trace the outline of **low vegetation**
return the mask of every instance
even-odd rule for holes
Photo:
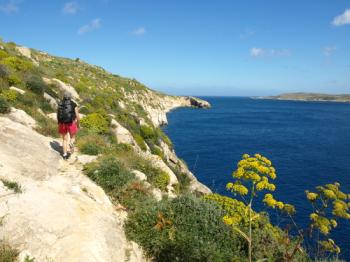
[[[0,179],[0,180],[3,184],[4,186],[10,190],[14,191],[16,193],[22,193],[22,190],[20,185],[16,182],[11,181],[4,179]]]
[[[19,253],[16,249],[14,249],[9,245],[0,241],[0,262],[16,262],[18,257]]]

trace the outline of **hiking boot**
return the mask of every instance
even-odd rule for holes
[[[62,155],[62,157],[64,160],[68,160],[68,158],[69,158],[71,154],[68,152],[67,153]]]

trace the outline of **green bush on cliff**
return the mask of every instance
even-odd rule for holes
[[[142,207],[146,202],[155,204],[155,200],[154,200],[149,188],[141,181],[135,180],[133,180],[126,184],[120,191],[110,195],[114,198],[118,200],[127,210],[132,211]]]
[[[0,97],[2,97],[8,101],[11,102],[15,102],[17,98],[18,94],[16,91],[12,90],[5,90],[1,91],[0,89]]]
[[[10,106],[8,102],[5,98],[0,96],[0,113],[2,114],[9,113],[10,111]]]
[[[43,94],[46,87],[46,85],[43,81],[41,77],[37,75],[28,75],[26,81],[26,87],[34,93],[39,95]]]
[[[145,205],[131,213],[125,227],[128,238],[140,244],[150,258],[151,256],[154,261],[217,261],[215,262],[238,261],[241,256],[240,242],[230,229],[222,220],[222,211],[216,205],[190,195],[185,195],[171,200],[164,199],[156,204]]]
[[[85,116],[80,122],[82,127],[88,129],[89,131],[101,134],[108,133],[109,131],[110,120],[107,114],[103,112],[98,112],[96,113],[92,113]]]
[[[10,74],[7,78],[7,79],[9,86],[18,86],[22,85],[23,82],[22,81],[20,77],[15,74]]]
[[[2,59],[1,63],[2,63],[17,71],[25,72],[27,71],[31,71],[33,68],[33,64],[27,60],[14,56],[10,56],[3,59]]]
[[[18,251],[7,244],[1,241],[0,242],[0,262],[13,262],[17,261],[17,260],[19,253]]]
[[[160,169],[154,166],[150,161],[146,161],[139,159],[134,168],[142,172],[147,175],[147,179],[154,187],[158,188],[163,191],[166,191],[166,188],[170,181],[170,178],[168,174]]]
[[[135,134],[133,135],[136,142],[140,148],[144,151],[148,150],[147,149],[146,143],[145,142],[143,138],[138,134]]]
[[[89,177],[104,189],[107,193],[111,193],[113,191],[118,191],[132,180],[135,179],[135,175],[128,171],[123,164],[119,161],[113,156],[107,156],[102,158],[99,162],[86,165],[84,169],[85,170],[85,174]]]
[[[0,78],[4,78],[3,79],[7,78],[10,73],[10,71],[6,65],[0,64]]]
[[[153,139],[157,138],[157,135],[151,127],[145,125],[141,125],[140,128],[141,136],[145,139]]]
[[[82,136],[78,136],[78,140],[77,145],[80,150],[81,153],[89,155],[97,155],[100,153],[102,153],[103,149],[107,147],[107,144],[104,138],[100,135],[99,135],[92,133],[93,134],[89,134]]]

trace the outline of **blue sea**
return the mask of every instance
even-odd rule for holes
[[[190,169],[200,181],[216,192],[230,196],[225,187],[226,183],[232,180],[231,174],[244,153],[252,154],[259,153],[270,159],[277,171],[276,188],[274,195],[279,200],[295,205],[297,212],[296,221],[300,225],[305,227],[309,220],[309,215],[312,211],[310,204],[306,201],[305,190],[313,190],[315,186],[336,182],[341,183],[341,190],[350,194],[350,103],[316,102],[290,101],[255,99],[244,97],[202,97],[211,103],[212,108],[207,110],[184,108],[176,109],[168,114],[169,124],[163,129],[173,142],[178,156],[186,161]],[[342,258],[350,261],[350,222],[339,221],[339,225],[330,235],[342,249]],[[253,208],[260,211],[268,211],[273,222],[279,225],[284,225],[288,222],[275,211],[268,209],[258,201]]]

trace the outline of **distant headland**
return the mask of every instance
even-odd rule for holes
[[[341,102],[350,102],[350,94],[346,94],[334,95],[330,94],[312,93],[297,92],[295,93],[286,93],[275,96],[257,97],[255,98],[264,99],[287,100],[300,101],[320,101]]]

